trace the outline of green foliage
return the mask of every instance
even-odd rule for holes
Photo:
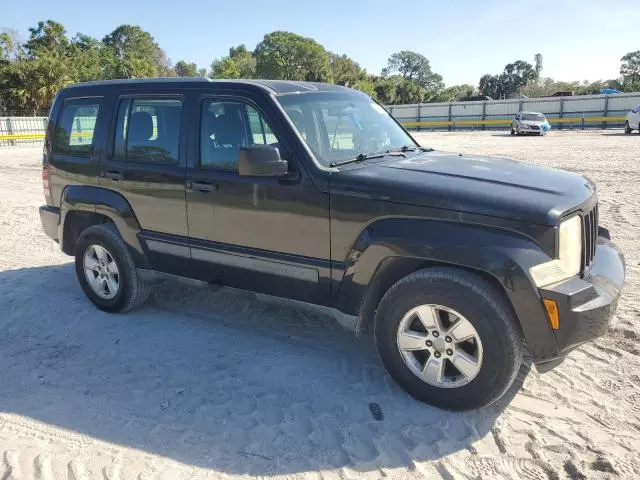
[[[387,66],[383,71],[383,77],[397,72],[406,80],[418,85],[424,89],[426,96],[431,97],[435,95],[445,87],[442,81],[442,76],[432,71],[429,60],[423,55],[409,50],[406,50],[392,54],[387,61]]]
[[[624,82],[630,84],[636,84],[640,83],[640,50],[635,51],[627,53],[621,58],[621,62],[620,75],[622,75]]]
[[[151,35],[138,26],[128,25],[121,25],[103,39],[103,43],[106,50],[103,59],[106,78],[141,78],[158,76],[161,72],[159,67],[166,67],[160,63],[163,59],[158,46]]]
[[[496,75],[485,74],[480,78],[479,85],[479,90],[481,94],[495,99],[512,97],[522,88],[537,78],[537,73],[535,68],[526,61],[519,60],[505,66],[503,73]],[[541,59],[540,57],[540,69],[542,68]]]
[[[446,88],[440,92],[439,91],[438,95],[432,100],[438,102],[452,102],[459,101],[467,97],[472,96],[477,94],[474,86],[466,84],[462,84],[460,85],[456,85]]]
[[[256,66],[256,60],[252,52],[249,51],[243,43],[237,47],[230,47],[228,56],[213,61],[211,65],[211,78],[223,79],[225,78],[234,79],[243,78],[247,79],[251,78],[255,78]]]
[[[186,61],[180,60],[175,64],[174,68],[175,72],[178,77],[194,77],[198,76],[199,72],[195,63],[187,63]]]
[[[346,55],[339,55],[335,53],[329,53],[329,66],[333,83],[340,85],[353,86],[359,82],[363,82],[367,78],[366,71],[361,68],[359,64]]]
[[[276,31],[265,35],[264,40],[256,46],[254,53],[256,60],[256,75],[262,78],[307,81],[331,81],[331,71],[329,65],[329,56],[324,47],[311,38],[301,36],[294,33],[282,31]]]

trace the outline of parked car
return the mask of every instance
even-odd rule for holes
[[[632,133],[633,130],[637,130],[640,134],[640,104],[629,111],[626,116],[625,127],[625,133],[628,134]]]
[[[237,287],[331,307],[356,318],[359,331],[372,329],[380,356],[393,379],[416,399],[449,409],[479,408],[498,399],[513,383],[526,348],[540,372],[555,367],[571,349],[604,333],[616,307],[625,272],[623,256],[599,225],[596,185],[578,174],[501,159],[452,154],[421,147],[384,108],[363,93],[340,86],[305,82],[256,80],[156,79],[89,82],[68,87],[56,95],[46,135],[42,174],[46,204],[39,209],[44,231],[75,259],[75,270],[81,287],[98,309],[120,313],[143,305],[154,279],[167,274]]]
[[[551,127],[544,114],[535,112],[519,112],[514,118],[511,125],[511,135],[531,134],[544,135],[551,129]]]

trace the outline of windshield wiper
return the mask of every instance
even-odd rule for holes
[[[337,162],[333,162],[329,164],[330,167],[334,167],[343,165],[351,163],[359,162],[371,159],[380,158],[387,156],[399,156],[406,157],[405,153],[401,151],[387,151],[383,152],[379,152],[366,154],[362,153],[352,158]]]
[[[425,147],[408,145],[404,145],[404,146],[391,150],[393,152],[406,152],[410,151],[412,152],[418,150],[422,151],[423,152],[427,152],[434,151],[432,150],[434,149]]]

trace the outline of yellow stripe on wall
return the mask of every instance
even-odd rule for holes
[[[510,125],[513,119],[487,119],[485,120],[456,120],[455,123],[456,126],[470,126],[493,125]],[[405,127],[440,126],[454,126],[454,121],[411,121],[409,122],[400,122]],[[595,116],[591,117],[584,117],[585,123],[608,122],[619,122],[623,121],[627,118],[623,116],[614,116],[608,117]],[[582,117],[566,117],[564,118],[556,118],[548,119],[548,122],[552,124],[569,123],[582,123]]]

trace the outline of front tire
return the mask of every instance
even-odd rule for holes
[[[76,273],[81,286],[85,293],[97,308],[109,312],[124,312],[142,305],[148,298],[150,291],[149,285],[139,275],[126,245],[113,224],[100,224],[89,227],[82,232],[76,241],[74,253]]]
[[[484,279],[467,271],[453,268],[439,267],[420,270],[401,279],[388,290],[379,304],[375,320],[375,335],[377,347],[384,364],[393,379],[407,392],[420,401],[450,410],[465,410],[483,407],[498,400],[513,383],[522,362],[523,339],[511,307],[500,292]]]
[[[632,130],[628,121],[626,121],[625,124],[625,134],[631,134],[632,132]]]

